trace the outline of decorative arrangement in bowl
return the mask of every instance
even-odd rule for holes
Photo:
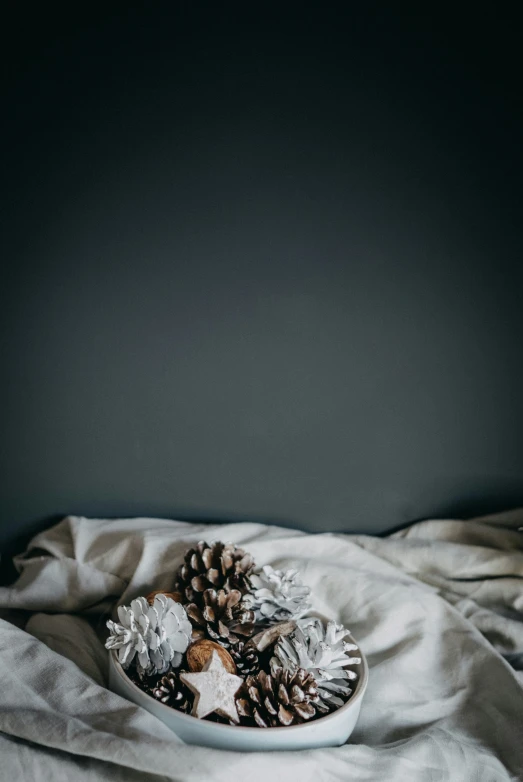
[[[173,592],[155,592],[118,607],[119,622],[108,621],[111,689],[154,714],[187,743],[231,750],[250,751],[311,748],[344,744],[356,725],[368,677],[367,662],[349,632],[342,625],[308,614],[310,589],[302,584],[296,570],[279,571],[267,566],[257,570],[251,555],[234,545],[217,542],[210,545],[202,541],[186,552]]]

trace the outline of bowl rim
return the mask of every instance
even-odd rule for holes
[[[126,673],[118,659],[116,650],[110,650],[110,658],[114,669],[130,688],[135,690],[146,699],[150,700],[161,710],[165,709],[167,714],[174,715],[183,721],[188,720],[187,725],[195,725],[195,722],[206,729],[219,731],[243,731],[245,735],[252,734],[260,735],[260,728],[240,725],[231,725],[201,720],[189,714],[185,714],[155,699],[134,683]],[[285,736],[290,731],[295,731],[313,727],[320,722],[324,725],[328,720],[332,721],[342,713],[347,711],[362,699],[368,683],[369,674],[367,661],[359,645],[350,632],[346,634],[356,645],[361,658],[361,663],[350,667],[360,667],[361,671],[354,692],[343,706],[329,713],[311,721],[294,725],[268,728],[272,733],[285,731]]]

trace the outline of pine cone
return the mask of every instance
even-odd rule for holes
[[[176,590],[183,592],[188,603],[195,603],[203,609],[203,593],[208,588],[223,589],[227,592],[238,590],[243,596],[250,588],[249,575],[253,569],[254,563],[251,555],[230,543],[215,542],[209,546],[206,542],[200,541],[195,548],[190,549],[185,553],[184,561],[177,574]]]
[[[188,616],[194,626],[193,638],[206,635],[226,648],[238,642],[240,636],[251,636],[254,630],[254,612],[245,608],[241,601],[243,596],[239,590],[232,590],[228,592],[224,589],[206,589],[202,595],[203,605],[201,609],[196,603],[191,603],[185,606]]]
[[[301,668],[292,673],[274,664],[271,664],[271,674],[261,671],[255,676],[248,676],[236,702],[241,724],[262,727],[278,727],[301,723],[311,719],[316,715],[316,704],[318,697],[314,676]]]
[[[250,577],[251,591],[246,597],[245,601],[255,612],[257,622],[265,622],[284,621],[304,613],[309,607],[310,588],[302,584],[297,570],[291,569],[286,571],[274,570],[271,566],[267,565]]]
[[[187,687],[181,682],[177,673],[171,671],[156,682],[155,685],[149,688],[149,694],[161,702],[177,710],[188,714],[192,708],[193,697]]]
[[[117,611],[120,622],[106,621],[110,634],[105,643],[106,648],[117,650],[119,661],[124,669],[130,666],[135,660],[137,668],[148,675],[166,672],[171,665],[175,667],[179,666],[191,638],[192,627],[184,607],[163,594],[157,594],[150,606],[145,597],[139,597],[132,601],[130,606],[119,606]]]
[[[349,683],[357,678],[357,673],[348,667],[361,664],[361,657],[351,657],[349,653],[358,650],[357,645],[344,640],[349,632],[342,626],[332,621],[325,626],[317,617],[299,621],[294,632],[290,635],[279,639],[274,648],[275,661],[291,673],[300,667],[312,674],[317,682],[319,699],[316,708],[326,713],[343,705],[352,693]]]
[[[229,647],[229,652],[236,665],[238,675],[244,676],[248,676],[259,673],[260,665],[259,653],[255,648],[247,646],[245,642],[241,640]]]

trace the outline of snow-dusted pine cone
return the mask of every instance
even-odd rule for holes
[[[241,724],[262,727],[279,727],[302,723],[316,716],[316,704],[318,697],[316,683],[313,675],[300,668],[291,673],[271,662],[271,675],[262,670],[255,676],[249,676],[241,690],[236,702]]]
[[[226,648],[235,643],[242,637],[251,636],[254,630],[254,612],[243,605],[241,592],[235,589],[228,592],[224,590],[206,589],[202,595],[202,607],[194,603],[186,604],[186,611],[194,627],[193,638],[206,636],[219,643]]]
[[[260,667],[259,652],[254,648],[247,645],[244,641],[240,640],[235,644],[229,647],[229,652],[235,663],[238,675],[243,676],[248,676],[258,673]]]
[[[245,597],[245,603],[253,608],[258,622],[274,621],[276,622],[294,618],[304,613],[309,607],[308,598],[310,594],[310,588],[302,584],[298,576],[298,571],[293,569],[285,571],[275,570],[270,566],[266,565],[260,570],[250,576],[251,590]]]
[[[210,545],[204,541],[200,541],[195,548],[189,549],[184,556],[184,561],[179,570],[177,576],[176,589],[185,595],[187,602],[203,607],[203,594],[208,588],[223,589],[227,592],[238,589],[243,596],[250,589],[249,576],[254,566],[253,557],[240,548],[230,543],[215,542]]]
[[[317,705],[318,710],[326,712],[342,706],[352,692],[348,682],[357,678],[357,674],[345,666],[361,664],[361,657],[350,657],[348,652],[356,651],[358,647],[354,644],[344,640],[348,632],[343,626],[331,621],[326,626],[317,618],[300,620],[296,629],[291,635],[280,638],[274,648],[274,655],[280,664],[291,673],[300,667],[313,675],[317,683],[319,699]]]
[[[111,633],[105,643],[106,648],[118,650],[118,659],[124,668],[128,668],[135,659],[138,673],[150,675],[158,673],[165,673],[171,666],[176,667],[180,665],[183,654],[186,650],[191,639],[192,627],[184,607],[180,604],[162,594],[157,594],[152,605],[149,605],[145,597],[139,597],[132,601],[130,606],[119,606],[117,610],[120,624],[110,620],[106,623]]]
[[[186,686],[180,681],[178,673],[170,671],[155,683],[149,690],[151,695],[163,703],[182,712],[187,713],[191,711],[193,700],[193,696]]]

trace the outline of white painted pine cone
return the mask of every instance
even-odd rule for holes
[[[341,706],[352,692],[348,682],[357,678],[357,674],[345,666],[361,664],[361,657],[352,657],[347,653],[357,650],[357,646],[344,640],[348,632],[343,626],[331,621],[326,626],[317,618],[300,619],[297,629],[290,635],[279,639],[274,650],[275,656],[283,667],[292,671],[300,667],[312,673],[316,680],[320,698],[318,707],[325,712]]]
[[[157,594],[151,607],[145,597],[139,597],[132,601],[130,606],[118,606],[119,623],[109,620],[107,624],[110,634],[105,644],[106,648],[118,650],[118,658],[124,668],[128,668],[135,658],[138,671],[147,675],[164,673],[171,667],[178,667],[191,639],[192,627],[183,606],[162,594]]]
[[[252,590],[244,598],[244,602],[255,611],[256,619],[259,622],[267,621],[274,622],[284,621],[302,615],[309,607],[308,598],[310,594],[310,588],[302,584],[298,576],[298,571],[293,569],[285,571],[275,569],[268,565],[250,576]]]

